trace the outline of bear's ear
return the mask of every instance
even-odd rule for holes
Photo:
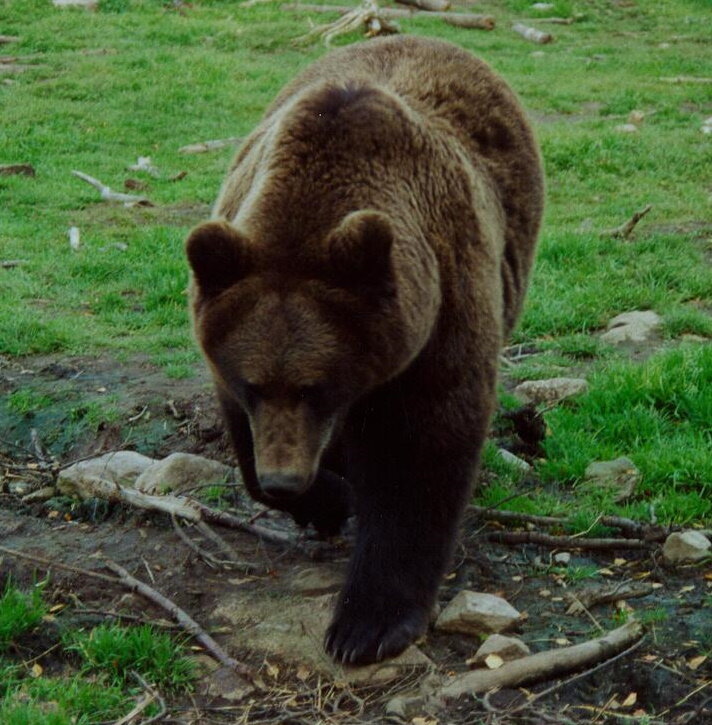
[[[198,286],[203,294],[209,295],[218,294],[247,275],[251,266],[251,258],[248,240],[226,221],[206,222],[195,228],[190,234],[186,242],[186,253]]]
[[[348,214],[330,235],[327,244],[330,267],[337,280],[345,286],[357,285],[382,286],[392,281],[392,267],[391,254],[394,238],[394,232],[389,218],[383,213],[373,210],[360,210]]]

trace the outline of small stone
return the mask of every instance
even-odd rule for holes
[[[612,488],[616,491],[615,501],[620,502],[632,496],[638,483],[641,479],[641,473],[632,460],[626,457],[621,457],[608,461],[596,461],[589,464],[584,473],[586,479],[595,483],[600,486]]]
[[[568,552],[558,552],[553,556],[554,562],[565,565],[569,565],[571,558],[571,554]]]
[[[457,594],[442,612],[436,623],[435,628],[442,631],[476,635],[502,632],[514,626],[520,619],[520,613],[505,600],[494,595],[463,590]]]
[[[135,488],[140,491],[151,494],[158,493],[165,493],[169,491],[180,492],[197,485],[214,483],[218,484],[234,479],[234,469],[221,463],[197,455],[180,452],[176,452],[159,461],[155,462],[140,475],[135,482]]]
[[[22,497],[22,503],[34,503],[46,501],[54,497],[57,492],[54,486],[47,486],[27,494]]]
[[[310,567],[297,572],[291,580],[291,585],[293,590],[306,596],[312,596],[335,592],[340,589],[344,581],[343,575],[328,569],[316,567]]]
[[[498,452],[500,456],[504,461],[522,471],[527,472],[531,470],[531,466],[529,463],[508,451],[506,449],[500,448]]]
[[[57,487],[61,494],[82,498],[91,498],[95,496],[95,489],[86,486],[85,482],[100,479],[123,485],[132,486],[136,480],[155,460],[133,451],[119,451],[105,454],[99,457],[79,462],[61,471],[58,476]]]
[[[638,133],[638,126],[632,123],[626,123],[624,124],[620,124],[615,127],[615,131],[622,133]]]
[[[634,311],[623,313],[613,318],[608,322],[607,331],[601,335],[601,340],[609,344],[619,344],[625,342],[642,342],[648,340],[656,329],[661,325],[663,319],[652,310],[645,311]]]
[[[202,688],[209,697],[218,697],[230,702],[236,702],[243,699],[254,691],[255,687],[245,679],[240,676],[231,668],[227,666],[223,666],[213,672],[201,682]]]
[[[472,658],[468,659],[466,663],[473,667],[482,667],[485,663],[485,659],[490,655],[495,654],[502,658],[505,662],[521,658],[530,654],[530,650],[526,644],[521,640],[515,637],[506,636],[498,634],[491,634],[483,643]]]
[[[514,390],[514,394],[525,402],[536,404],[544,403],[551,404],[574,395],[586,392],[588,388],[588,384],[586,380],[579,378],[571,378],[561,377],[544,380],[536,380],[526,381],[518,385]]]
[[[666,561],[672,564],[690,561],[698,561],[712,554],[712,543],[706,536],[696,531],[674,532],[668,536],[663,546],[663,554]]]
[[[397,717],[407,722],[411,722],[414,718],[422,713],[425,702],[425,697],[417,695],[399,695],[390,699],[386,704],[385,709],[386,715]]]

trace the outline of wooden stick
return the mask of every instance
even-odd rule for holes
[[[193,154],[202,153],[223,148],[229,146],[236,145],[242,141],[242,137],[231,137],[229,138],[213,140],[186,145],[178,149],[179,153],[188,154]]]
[[[660,77],[659,80],[666,82],[678,84],[687,83],[707,84],[712,83],[712,77],[705,77],[683,76],[676,76],[674,77]]]
[[[442,699],[457,698],[466,693],[476,694],[500,687],[515,687],[528,682],[545,680],[608,659],[629,647],[643,636],[643,627],[637,620],[629,620],[626,624],[598,638],[580,644],[539,653],[506,663],[500,668],[493,670],[480,669],[454,678],[437,692],[436,696]]]
[[[8,269],[17,267],[26,264],[27,260],[16,259],[18,260],[4,260],[0,261],[0,268]]]
[[[448,10],[451,6],[450,0],[396,0],[396,2],[402,4],[419,8],[426,11],[440,11],[440,12]]]
[[[2,546],[0,546],[0,552],[15,557],[29,561],[49,569],[56,568],[61,569],[84,576],[97,579],[114,584],[119,583],[117,579],[100,573],[50,560],[39,556],[29,554]]]
[[[4,164],[0,165],[0,175],[18,175],[35,176],[35,169],[30,163],[20,163],[18,164]]]
[[[379,8],[379,15],[384,18],[391,19],[405,19],[415,17],[426,18],[438,18],[455,25],[474,28],[490,30],[495,27],[496,21],[494,17],[485,15],[479,15],[468,13],[430,12],[397,8]],[[281,5],[282,10],[292,11],[322,13],[337,13],[344,15],[354,10],[354,7],[292,3]]]
[[[104,557],[103,561],[106,567],[118,575],[121,582],[128,588],[139,593],[165,610],[189,633],[199,641],[220,663],[232,669],[239,674],[252,679],[254,674],[251,668],[229,656],[215,640],[194,620],[183,610],[170,600],[148,585],[132,576],[128,571],[110,559]]]
[[[467,508],[481,518],[505,523],[516,522],[532,523],[536,525],[551,526],[564,526],[569,523],[569,519],[551,516],[544,516],[489,508],[472,505]],[[663,541],[671,531],[659,526],[649,526],[624,517],[612,516],[602,516],[598,523],[613,528],[617,528],[633,536],[649,541]]]
[[[548,33],[544,33],[534,28],[532,28],[521,23],[514,23],[512,26],[512,30],[519,34],[527,40],[535,43],[542,44],[551,43],[554,39],[552,35]]]
[[[18,36],[0,35],[0,44],[4,44],[13,42],[17,42],[21,39]]]
[[[603,238],[613,238],[628,239],[636,226],[643,217],[652,209],[652,205],[648,204],[641,210],[633,214],[633,216],[627,221],[618,227],[602,232],[600,236]]]
[[[512,544],[532,544],[554,548],[573,548],[603,550],[618,549],[647,549],[653,546],[651,542],[636,539],[614,538],[593,538],[587,539],[570,536],[556,536],[535,532],[494,532],[487,535],[488,540],[501,543]]]
[[[88,175],[82,172],[74,170],[72,174],[99,190],[102,199],[109,201],[117,201],[127,203],[150,203],[146,198],[131,194],[127,194],[113,191],[107,186],[95,178]]]
[[[627,599],[646,596],[654,591],[652,584],[639,582],[620,582],[617,586],[592,589],[566,595],[572,601],[565,614],[572,615],[579,615],[587,609],[597,604],[609,603]]]

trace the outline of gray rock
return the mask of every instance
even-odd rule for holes
[[[132,487],[136,479],[156,460],[132,451],[119,451],[105,454],[99,457],[79,462],[61,471],[58,476],[57,487],[61,494],[82,498],[89,498],[93,495],[84,484],[88,481],[99,479]]]
[[[505,661],[509,661],[521,658],[530,654],[530,650],[526,644],[521,640],[515,637],[505,636],[498,634],[491,634],[479,648],[473,657],[467,660],[467,664],[476,667],[483,666],[487,657],[492,654],[496,654]]]
[[[390,699],[386,704],[385,709],[386,715],[400,718],[406,722],[410,722],[416,717],[422,713],[425,702],[425,697],[418,695],[411,695],[401,694]]]
[[[180,452],[176,452],[159,461],[155,462],[138,477],[134,484],[136,489],[145,493],[154,494],[165,493],[171,491],[179,493],[200,484],[223,483],[234,478],[234,469],[221,463],[197,455]]]
[[[712,555],[712,543],[706,536],[696,531],[674,532],[668,536],[663,546],[663,554],[666,561],[672,564],[690,561],[697,561],[703,559],[708,556]]]
[[[476,635],[502,632],[514,626],[520,620],[520,613],[502,598],[486,593],[480,593],[464,590],[456,595],[443,611],[435,624],[435,628],[440,631],[453,632]]]
[[[559,564],[568,565],[571,559],[571,554],[568,552],[558,552],[553,556],[554,562]]]
[[[306,596],[322,595],[323,594],[336,592],[340,589],[344,581],[344,576],[340,573],[321,567],[310,567],[299,571],[293,577],[291,581],[292,589]]]
[[[21,501],[24,503],[34,503],[46,501],[54,497],[57,492],[54,486],[47,486],[34,491],[23,496]]]
[[[593,482],[598,485],[613,488],[616,492],[616,502],[627,499],[634,493],[635,489],[641,478],[641,473],[632,460],[626,457],[619,457],[609,461],[596,461],[589,464],[585,471],[585,479]]]
[[[506,462],[524,472],[531,470],[531,466],[529,463],[508,451],[506,449],[500,448],[498,452],[501,458]]]
[[[561,377],[544,380],[536,380],[526,381],[515,387],[514,394],[524,402],[536,404],[552,404],[568,397],[586,392],[589,386],[585,379]]]
[[[662,318],[653,311],[633,311],[621,314],[611,319],[607,326],[607,331],[601,335],[601,340],[609,344],[620,344],[626,342],[642,342],[649,339],[662,322]]]

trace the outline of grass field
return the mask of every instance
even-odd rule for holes
[[[445,37],[484,57],[511,82],[532,114],[544,152],[548,181],[548,204],[540,252],[526,312],[514,339],[544,345],[547,352],[513,370],[513,377],[561,375],[585,365],[596,387],[576,404],[554,412],[543,477],[574,482],[589,459],[625,452],[645,469],[646,491],[657,496],[680,492],[680,505],[665,505],[671,516],[686,515],[691,497],[705,495],[692,507],[696,514],[709,515],[711,395],[712,366],[708,345],[712,332],[712,137],[699,129],[712,110],[712,84],[664,79],[703,76],[712,17],[705,0],[659,3],[556,2],[550,11],[531,11],[527,1],[477,3],[478,12],[492,12],[499,21],[494,32],[455,29],[433,19],[403,20],[403,31]],[[233,148],[193,156],[179,153],[179,147],[204,140],[246,135],[280,85],[325,50],[321,45],[299,46],[292,41],[307,29],[307,16],[267,3],[244,9],[234,2],[197,2],[177,12],[154,0],[103,0],[95,11],[49,9],[43,0],[4,3],[2,31],[21,38],[7,47],[26,70],[4,76],[0,160],[34,165],[37,177],[0,176],[0,257],[24,263],[1,272],[0,353],[11,356],[51,353],[110,355],[120,360],[141,352],[178,378],[191,375],[199,360],[187,322],[185,291],[187,271],[181,247],[189,226],[206,216]],[[664,317],[662,348],[685,348],[673,353],[666,349],[643,363],[600,344],[595,335],[613,315],[632,309],[653,309]],[[98,200],[98,193],[70,173],[76,168],[120,191],[129,175],[143,182],[154,207],[131,208]],[[507,29],[514,18],[582,14],[573,25],[538,26],[555,32],[556,42],[541,47],[527,42]],[[601,237],[600,232],[621,223],[649,202],[654,207],[628,242]],[[151,156],[159,176],[125,170],[140,156]],[[638,133],[616,131],[634,109],[645,114]],[[43,404],[30,389],[13,393],[12,406]],[[71,250],[66,232],[75,225],[81,232],[80,250]],[[355,33],[336,42],[357,41]]]
[[[507,503],[541,512],[619,513],[647,520],[653,507],[659,520],[700,525],[712,519],[712,136],[700,130],[712,111],[710,48],[712,9],[709,0],[554,1],[552,10],[533,11],[529,0],[484,0],[457,9],[494,14],[498,25],[493,32],[457,29],[432,18],[400,21],[403,32],[446,38],[483,57],[513,85],[531,114],[543,150],[548,180],[548,201],[539,257],[525,313],[513,342],[533,343],[540,352],[507,371],[507,381],[568,375],[585,375],[590,392],[544,413],[549,432],[526,499]],[[5,58],[0,73],[0,164],[30,163],[36,176],[0,175],[0,261],[20,260],[20,264],[0,269],[0,355],[8,360],[41,354],[107,356],[119,363],[143,354],[177,380],[193,375],[200,361],[188,327],[183,239],[191,226],[207,216],[234,148],[187,156],[178,151],[184,144],[247,135],[272,97],[293,74],[326,51],[322,44],[295,45],[293,40],[329,16],[284,11],[273,2],[245,8],[230,0],[197,0],[185,5],[154,0],[99,0],[96,11],[54,8],[47,0],[4,0],[0,5],[0,33],[20,38],[0,47]],[[577,487],[589,462],[628,455],[643,473],[636,498],[627,505]],[[664,318],[660,335],[638,350],[604,346],[597,336],[612,316],[634,309],[652,309]],[[153,207],[129,207],[100,200],[97,192],[71,174],[72,170],[84,171],[120,192],[129,177],[144,183]],[[54,406],[55,402],[29,380],[0,402],[4,414],[18,417]],[[517,491],[523,482],[489,450],[486,462],[500,476],[482,495],[491,504]],[[654,205],[627,242],[600,235],[647,204]],[[555,34],[555,43],[538,47],[508,29],[519,18]],[[105,719],[118,716],[110,687],[104,704],[89,703]],[[126,170],[140,156],[150,156],[159,175]],[[616,129],[636,110],[644,119],[634,134]],[[548,16],[578,17],[572,25],[547,25],[535,19]],[[69,248],[68,229],[80,229],[80,249]],[[10,718],[9,700],[0,707],[6,722],[50,722]],[[13,668],[0,662],[3,682],[14,682]],[[356,33],[337,39],[336,45],[358,41]],[[90,409],[91,416],[111,415],[111,411]],[[84,715],[69,711],[62,723]]]

